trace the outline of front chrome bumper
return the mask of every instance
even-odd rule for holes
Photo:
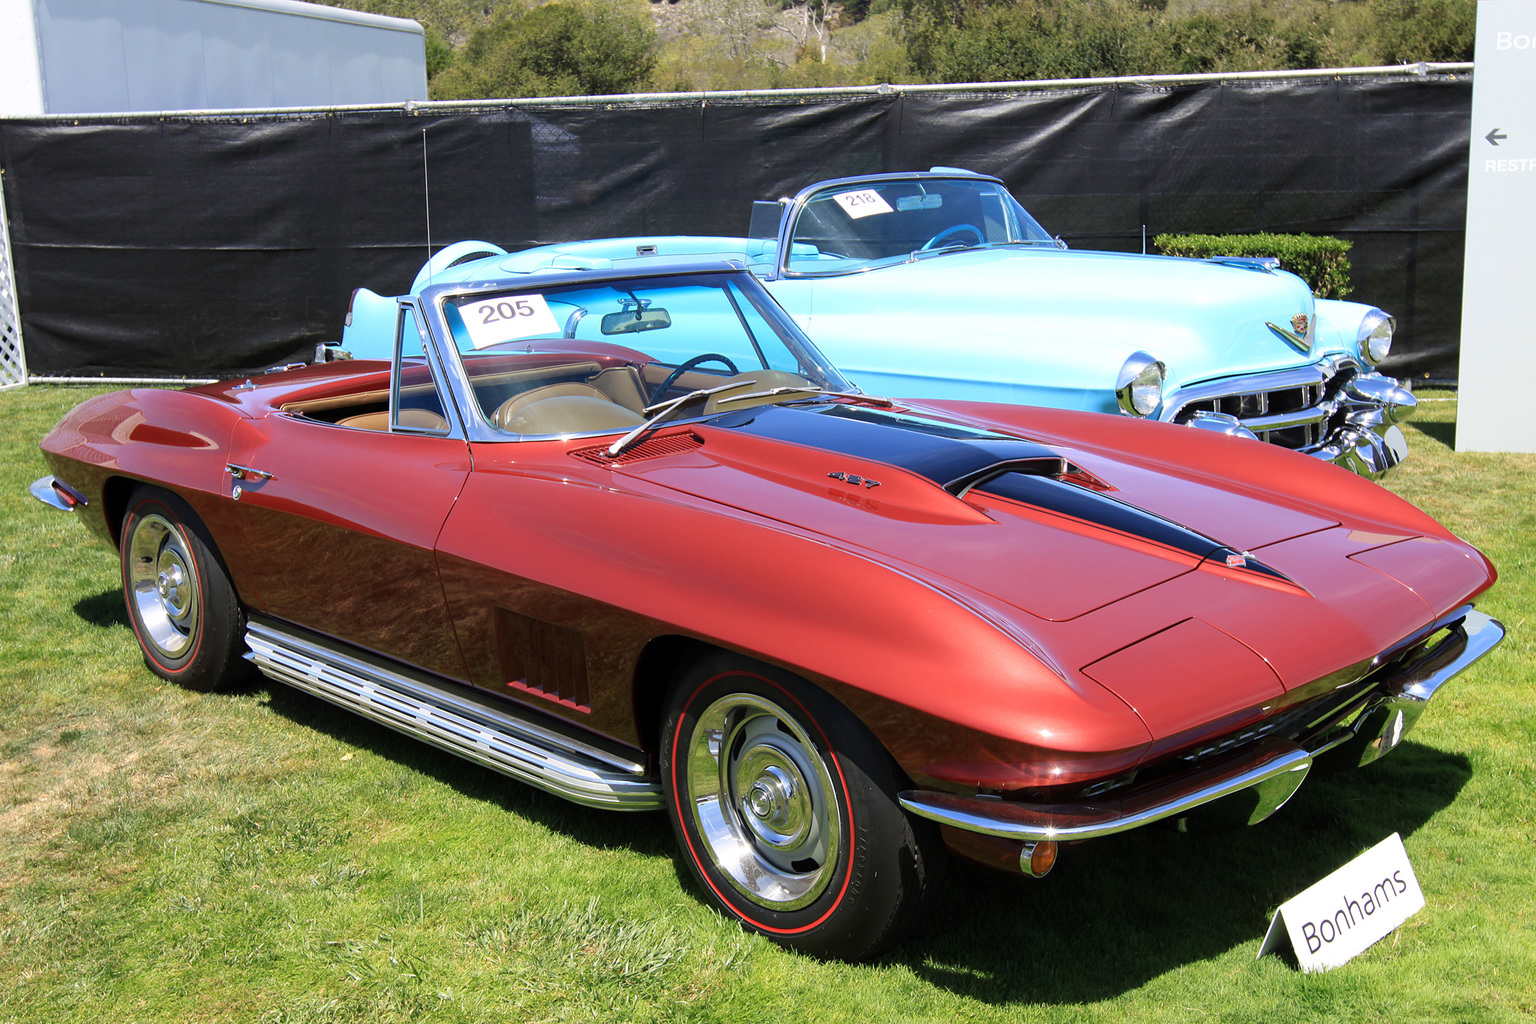
[[[1355,768],[1380,758],[1399,744],[1441,686],[1490,651],[1505,637],[1502,624],[1468,605],[1442,619],[1392,653],[1398,663],[1370,689],[1365,700],[1352,702],[1346,715],[1297,737],[1269,737],[1246,749],[1182,774],[1120,792],[1115,798],[1067,804],[1028,803],[1001,798],[915,790],[899,793],[900,804],[913,814],[968,832],[1026,842],[1085,840],[1130,830],[1162,820],[1181,817],[1222,800],[1240,804],[1239,815],[1252,825],[1277,812],[1301,784],[1314,764]]]
[[[1279,444],[1375,479],[1402,461],[1407,455],[1406,441],[1398,424],[1411,416],[1418,402],[1414,396],[1395,379],[1364,370],[1357,362],[1335,356],[1315,365],[1189,386],[1168,394],[1158,418],[1232,436],[1239,436]]]

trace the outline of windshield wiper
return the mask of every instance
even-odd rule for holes
[[[957,242],[931,248],[915,250],[908,255],[906,262],[910,263],[915,262],[920,258],[931,255],[974,249],[987,248],[994,244],[986,242],[968,243]]]
[[[673,417],[689,403],[721,392],[755,384],[755,380],[738,380],[711,388],[695,390],[673,399],[647,407],[643,410],[650,418],[613,443],[606,451],[608,458],[615,458],[631,447],[636,440]]]
[[[733,395],[719,400],[716,406],[723,406],[728,403],[783,395],[798,394],[807,397],[823,397],[844,398],[865,402],[884,407],[894,406],[893,400],[856,392],[830,391],[813,385],[803,386],[781,386],[762,391],[739,395]]]
[[[615,458],[633,445],[642,436],[671,419],[683,408],[691,402],[745,386],[756,385],[756,380],[740,380],[710,388],[696,390],[670,400],[647,407],[644,412],[651,417],[614,443],[605,451],[609,458]],[[806,398],[844,398],[890,408],[896,403],[890,399],[857,392],[827,390],[814,385],[801,386],[782,386],[720,399],[716,406],[723,406],[729,403],[785,395],[800,395]]]

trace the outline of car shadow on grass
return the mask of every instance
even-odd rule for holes
[[[595,847],[625,849],[651,856],[670,854],[672,847],[670,830],[664,815],[609,812],[583,807],[524,784],[330,704],[318,698],[264,677],[250,665],[220,689],[227,693],[260,695],[266,690],[265,703],[274,712],[303,727],[313,729],[434,778],[469,797],[494,804],[501,811],[519,814]],[[72,610],[84,622],[97,628],[130,627],[121,586],[77,601]]]
[[[119,626],[128,627],[129,623],[126,609],[123,589],[119,587],[90,597],[83,598],[75,603],[73,610],[80,619],[89,625],[100,628],[109,628]]]
[[[1456,420],[1443,422],[1427,421],[1415,422],[1414,426],[1419,432],[1455,451],[1456,427]]]
[[[939,987],[990,1004],[1087,1002],[1118,996],[1185,964],[1217,957],[1235,948],[1253,958],[1278,906],[1394,832],[1408,837],[1454,799],[1472,775],[1468,758],[1409,742],[1381,761],[1354,772],[1313,776],[1278,814],[1257,826],[1214,834],[1187,834],[1155,826],[1062,849],[1055,871],[1043,880],[1005,876],[966,864],[956,866],[945,894],[924,932],[887,957]],[[1436,869],[1429,863],[1417,866],[1421,875]]]
[[[926,926],[878,963],[903,967],[937,987],[989,1004],[1081,1003],[1118,996],[1183,965],[1220,956],[1237,947],[1254,956],[1276,907],[1395,831],[1408,837],[1454,799],[1472,775],[1468,758],[1407,741],[1386,759],[1357,771],[1314,775],[1277,815],[1255,827],[1211,834],[1190,834],[1156,826],[1063,849],[1056,870],[1044,880],[1030,880],[956,862]],[[681,888],[693,893],[691,877],[676,854],[667,818],[661,813],[631,814],[580,807],[281,685],[272,683],[262,697],[271,710],[295,723],[429,776],[497,812],[518,815],[592,847],[673,859]]]
[[[598,849],[625,850],[648,856],[666,856],[672,852],[671,831],[664,814],[608,811],[580,806],[396,731],[299,690],[265,679],[255,687],[267,686],[264,702],[271,711],[305,728],[317,730],[342,743],[364,749],[384,759],[409,768],[450,787],[466,797],[492,805],[496,811],[518,815]]]

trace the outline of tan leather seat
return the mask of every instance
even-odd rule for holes
[[[637,413],[643,413],[647,403],[647,394],[638,371],[634,366],[624,365],[606,368],[588,378],[588,382],[613,401],[620,405]]]
[[[645,420],[640,414],[617,404],[600,390],[588,384],[575,382],[543,386],[510,398],[497,409],[492,422],[500,429],[512,433],[533,435],[583,433],[636,426]]]
[[[425,409],[407,408],[400,411],[399,420],[402,426],[426,430],[445,430],[449,427],[447,420],[439,414]],[[336,422],[342,426],[379,431],[388,431],[390,427],[389,412],[386,410],[343,418]]]

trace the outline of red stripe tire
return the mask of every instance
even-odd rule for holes
[[[683,856],[711,903],[746,927],[792,949],[819,957],[858,960],[876,955],[898,940],[921,916],[942,853],[930,826],[910,819],[894,800],[901,776],[888,754],[848,710],[802,679],[727,652],[715,652],[687,665],[670,693],[660,748],[668,812]]]
[[[120,533],[122,580],[129,621],[139,641],[147,666],[158,676],[195,690],[213,690],[233,682],[243,670],[243,614],[231,583],[212,550],[212,542],[190,508],[176,496],[155,488],[141,487],[132,494]]]

